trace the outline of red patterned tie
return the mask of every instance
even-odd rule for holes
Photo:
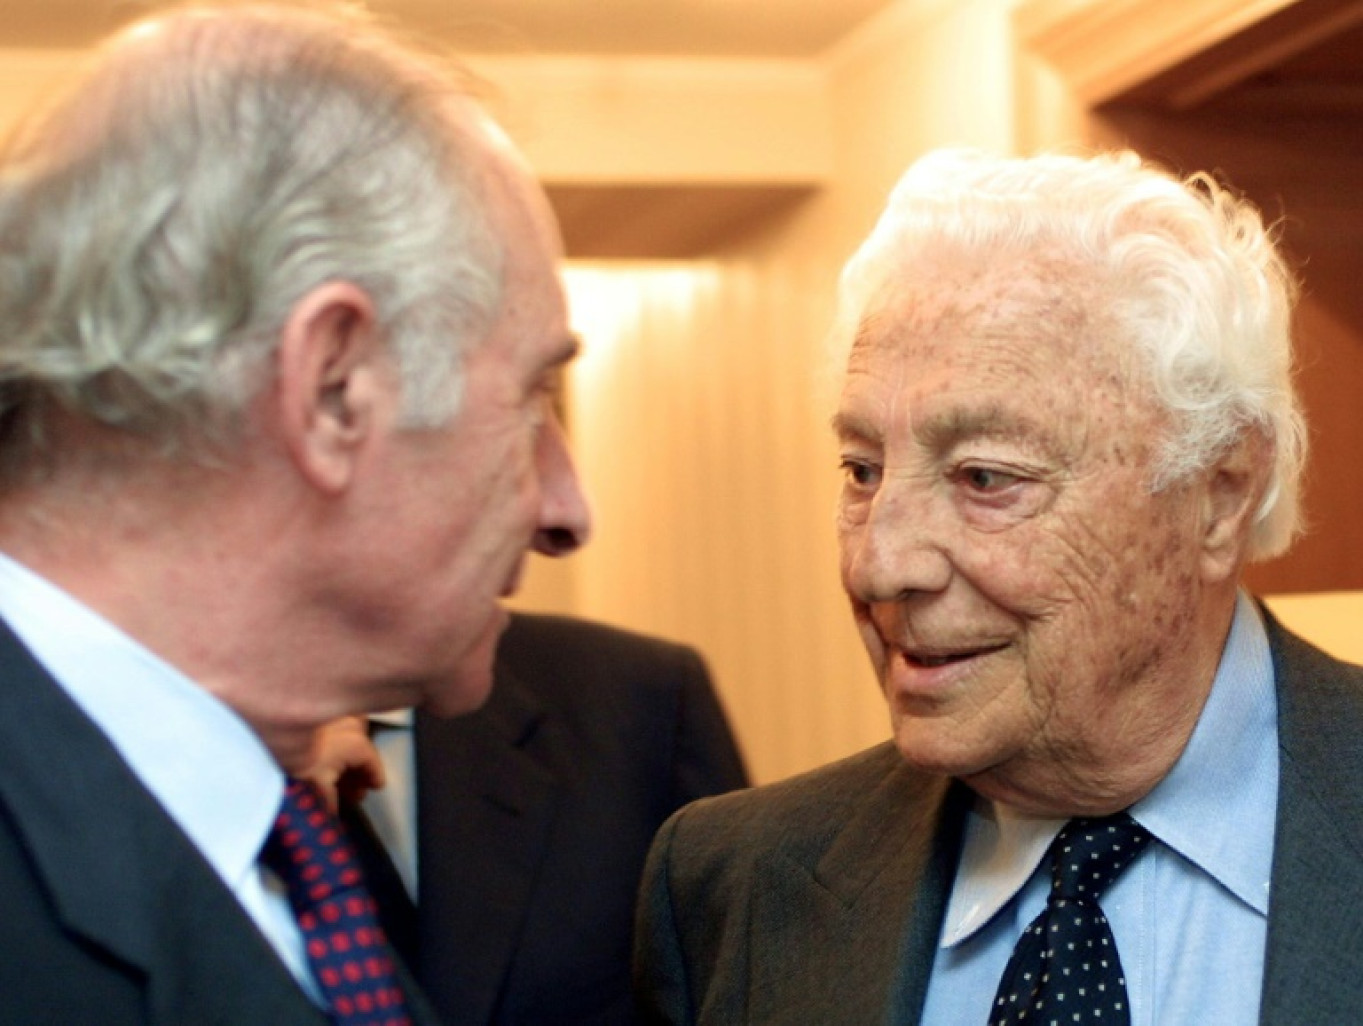
[[[410,1026],[411,1021],[384,934],[378,922],[374,901],[366,888],[356,855],[339,822],[326,808],[317,789],[310,782],[289,781],[278,818],[261,853],[261,861],[283,880],[304,938],[311,969],[331,1010],[332,1021],[343,1026]]]

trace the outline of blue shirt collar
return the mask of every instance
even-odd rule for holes
[[[1263,800],[1277,791],[1277,707],[1270,649],[1262,618],[1255,603],[1242,593],[1238,596],[1234,619],[1206,706],[1182,755],[1161,783],[1130,811],[1160,842],[1194,864],[1258,913],[1266,916],[1277,802]],[[980,798],[969,815],[961,859],[945,917],[941,945],[955,946],[973,935],[1014,898],[1036,870],[1065,820],[1025,817],[1004,806]],[[1208,824],[1225,824],[1210,830]]]

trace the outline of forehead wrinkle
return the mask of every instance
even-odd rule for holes
[[[883,357],[887,352],[894,353],[903,349],[905,345],[921,335],[925,329],[910,311],[893,312],[888,309],[877,309],[866,312],[857,323],[856,328],[845,353],[845,372],[852,374]]]

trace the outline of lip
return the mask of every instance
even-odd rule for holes
[[[937,698],[944,692],[960,685],[975,675],[983,663],[1008,647],[1006,642],[976,646],[943,648],[916,648],[911,650],[897,647],[890,648],[886,678],[887,690],[907,698]]]

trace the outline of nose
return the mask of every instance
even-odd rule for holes
[[[591,513],[580,483],[562,426],[556,417],[550,413],[541,431],[536,454],[541,489],[540,496],[539,525],[533,541],[534,550],[544,555],[554,557],[565,556],[585,544],[591,534]]]
[[[845,509],[840,511],[840,539],[843,585],[850,597],[865,604],[896,601],[917,593],[931,593],[946,590],[952,575],[952,562],[929,496],[915,495],[916,485],[910,482],[884,483],[860,517]]]

